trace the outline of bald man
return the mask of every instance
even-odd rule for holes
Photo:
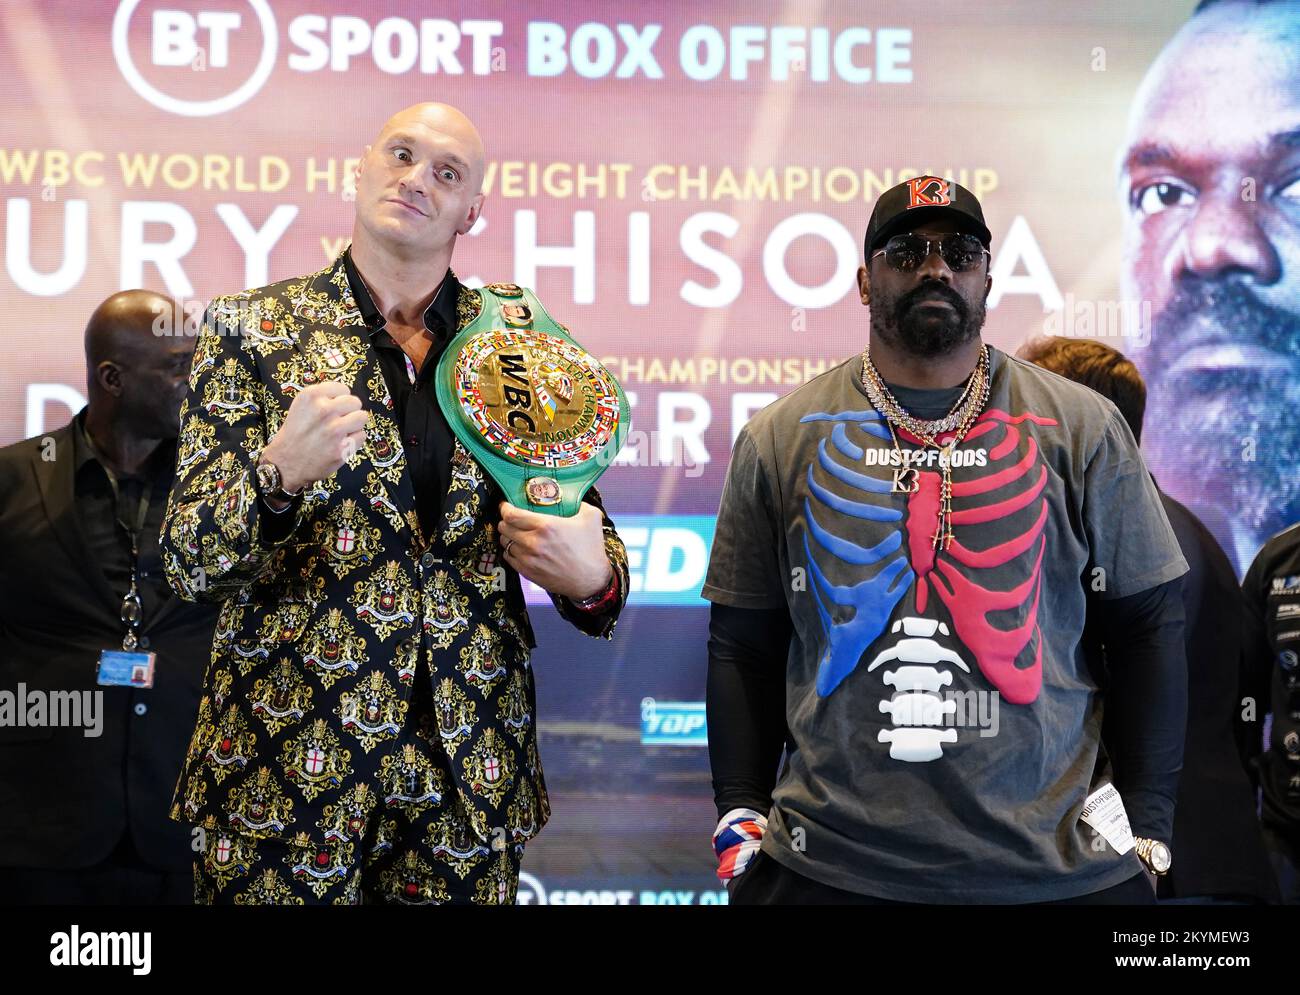
[[[629,589],[626,553],[593,488],[574,517],[544,516],[512,505],[453,434],[436,399],[432,374],[447,343],[485,307],[485,296],[460,284],[450,266],[457,239],[471,230],[483,209],[484,147],[474,124],[449,105],[420,103],[389,118],[356,166],[356,217],[350,246],[321,272],[216,300],[206,314],[184,403],[176,476],[162,537],[166,575],[179,595],[223,606],[203,698],[172,815],[199,828],[203,854],[195,861],[196,899],[216,904],[513,904],[524,845],[550,816],[537,745],[531,650],[535,645],[519,578],[526,577],[547,591],[563,617],[590,636],[609,638]]]
[[[0,770],[0,902],[8,904],[187,904],[192,901],[190,832],[167,819],[171,788],[193,723],[217,614],[210,607],[190,605],[173,595],[163,579],[157,539],[174,468],[179,408],[194,347],[168,297],[133,289],[111,296],[96,309],[84,330],[89,404],[61,429],[0,449]]]

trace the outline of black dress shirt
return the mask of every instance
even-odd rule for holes
[[[454,447],[453,434],[436,399],[433,378],[440,356],[457,329],[457,303],[461,284],[449,268],[441,286],[424,313],[424,325],[433,343],[412,383],[404,352],[385,328],[386,320],[376,305],[352,260],[349,248],[344,257],[344,265],[354,299],[371,336],[381,370],[394,404],[395,419],[400,428],[408,467],[412,475],[417,509],[422,529],[427,536],[433,533],[449,483],[449,468]]]
[[[142,602],[142,619],[151,618],[172,595],[163,575],[158,549],[158,539],[174,472],[176,448],[174,441],[161,443],[136,475],[117,477],[117,495],[107,473],[84,428],[86,408],[75,417],[73,434],[74,488],[77,512],[92,560],[102,572],[115,596],[124,597],[129,589],[131,573],[131,546],[126,526],[135,528],[142,496],[148,494],[144,523],[137,538],[139,554],[137,582]]]

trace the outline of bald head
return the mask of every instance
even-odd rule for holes
[[[84,337],[89,403],[95,416],[105,412],[123,423],[127,430],[142,438],[168,438],[176,435],[178,409],[183,398],[195,342],[176,303],[169,297],[148,290],[128,290],[111,295],[96,308],[86,325]]]
[[[84,342],[88,373],[93,381],[95,368],[104,360],[119,363],[130,362],[141,350],[150,348],[157,336],[154,331],[155,322],[162,319],[158,327],[172,329],[172,317],[176,312],[175,301],[165,296],[148,290],[128,290],[114,294],[101,303],[92,314],[85,328]]]
[[[450,105],[437,102],[425,102],[412,105],[391,116],[384,124],[373,144],[380,147],[391,135],[411,132],[417,135],[422,133],[429,138],[440,137],[458,148],[472,177],[471,184],[475,192],[480,190],[484,174],[485,150],[481,136],[472,121],[458,109]]]
[[[457,109],[439,102],[414,104],[388,118],[373,144],[366,147],[355,169],[355,219],[352,250],[354,262],[373,278],[382,282],[384,269],[418,270],[432,290],[448,268],[457,238],[468,233],[477,221],[484,201],[485,152],[481,136],[471,121]]]

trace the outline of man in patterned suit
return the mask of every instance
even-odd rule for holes
[[[629,589],[625,549],[593,488],[575,517],[546,516],[511,506],[451,432],[434,396],[432,373],[448,340],[484,307],[480,292],[463,287],[449,267],[456,239],[471,230],[483,207],[484,146],[471,121],[447,105],[421,103],[391,117],[356,169],[356,219],[350,248],[320,273],[214,300],[205,315],[181,417],[177,473],[160,539],[168,581],[183,597],[222,604],[195,732],[178,784],[171,817],[200,826],[203,854],[195,863],[197,901],[221,903],[513,903],[524,843],[543,827],[550,813],[537,749],[529,650],[535,645],[519,581],[523,575],[549,592],[562,616],[590,635],[609,638]]]

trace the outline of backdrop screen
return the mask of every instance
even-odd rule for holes
[[[562,622],[533,588],[541,745],[555,817],[525,857],[521,902],[721,902],[709,840],[714,823],[704,715],[708,605],[699,598],[731,445],[754,411],[864,348],[869,324],[855,282],[869,211],[882,189],[925,171],[956,179],[980,197],[993,235],[987,341],[1009,352],[1044,332],[1107,340],[1136,359],[1153,387],[1143,443],[1160,484],[1203,515],[1241,571],[1266,536],[1299,517],[1293,453],[1300,442],[1296,270],[1300,207],[1300,46],[1278,47],[1300,15],[1226,3],[1192,16],[1192,0],[1166,2],[782,3],[629,4],[268,0],[8,0],[0,9],[0,177],[4,201],[0,310],[9,316],[0,353],[0,445],[62,426],[85,402],[82,328],[98,301],[124,287],[162,290],[191,311],[214,296],[321,269],[347,244],[353,218],[351,174],[356,159],[390,113],[425,99],[458,105],[482,130],[489,158],[482,220],[455,248],[455,272],[471,287],[498,280],[527,285],[622,382],[633,406],[633,433],[599,487],[630,551],[634,591],[612,642],[589,640]]]

